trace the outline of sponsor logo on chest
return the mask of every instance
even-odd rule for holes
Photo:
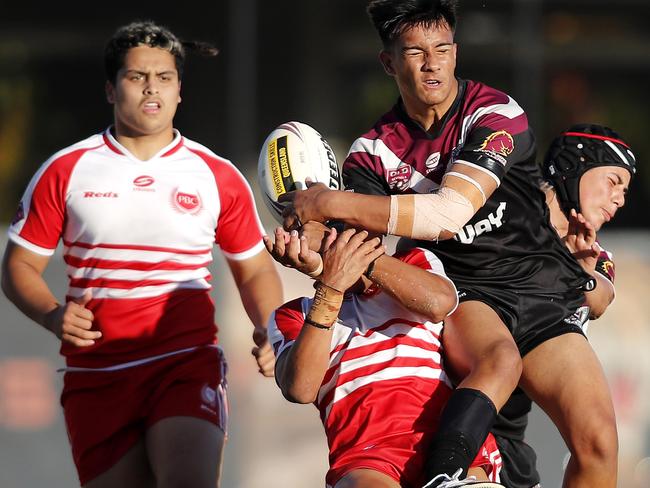
[[[473,243],[474,239],[482,234],[492,231],[502,226],[504,221],[504,215],[506,207],[506,202],[500,202],[498,208],[493,212],[489,214],[487,218],[481,220],[473,224],[466,224],[454,237],[454,239],[464,244],[469,244]]]

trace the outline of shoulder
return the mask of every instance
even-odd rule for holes
[[[230,184],[243,184],[248,185],[244,177],[237,167],[228,159],[218,155],[205,146],[189,139],[184,138],[184,146],[189,153],[203,163],[206,167],[214,176],[218,184],[224,187],[220,189],[226,188]]]
[[[466,86],[466,90],[464,102],[465,107],[464,110],[466,117],[472,117],[475,119],[491,114],[498,115],[510,119],[514,119],[520,117],[526,117],[524,110],[511,96],[499,90],[479,82],[468,80]]]
[[[401,148],[408,147],[413,138],[407,126],[398,116],[395,109],[392,110],[383,115],[371,129],[356,139],[352,144],[348,153],[348,157],[361,153],[382,158],[390,158],[394,154],[400,152]]]

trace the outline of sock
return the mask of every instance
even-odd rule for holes
[[[426,474],[429,480],[439,474],[445,473],[451,476],[461,467],[463,471],[461,478],[466,476],[469,468],[488,434],[496,418],[497,412],[493,402],[484,394],[478,390],[466,388],[461,388],[454,391],[443,411],[438,430],[431,443],[426,464]]]

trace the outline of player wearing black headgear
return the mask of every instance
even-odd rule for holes
[[[574,125],[552,141],[542,165],[545,180],[542,184],[550,214],[551,223],[586,271],[590,273],[597,284],[595,288],[585,293],[585,304],[577,310],[571,320],[586,332],[589,319],[595,319],[602,315],[615,296],[614,283],[615,270],[612,254],[599,246],[596,240],[596,233],[604,223],[612,219],[625,202],[625,196],[630,180],[635,173],[635,158],[628,144],[614,131],[606,127],[590,124]],[[492,430],[503,458],[502,483],[511,488],[528,488],[538,486],[540,478],[536,468],[536,456],[534,450],[523,440],[532,402],[521,389],[517,389],[502,409]]]
[[[553,140],[546,154],[543,165],[544,177],[551,183],[558,195],[563,211],[568,215],[572,209],[581,212],[579,185],[580,179],[585,172],[592,168],[602,166],[619,166],[628,170],[633,177],[636,171],[635,157],[629,146],[618,134],[608,127],[592,124],[581,124],[572,126]]]

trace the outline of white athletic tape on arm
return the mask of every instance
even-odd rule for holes
[[[485,204],[486,200],[485,194],[480,183],[475,180],[469,176],[458,172],[450,171],[445,174],[445,176],[452,175],[456,177],[464,180],[471,184],[479,191],[482,196],[482,202],[481,206]]]
[[[435,193],[419,195],[396,195],[391,196],[390,214],[388,224],[388,234],[431,241],[438,240],[441,232],[446,231],[455,234],[471,219],[475,211],[470,201],[462,194],[448,187],[443,187]]]

